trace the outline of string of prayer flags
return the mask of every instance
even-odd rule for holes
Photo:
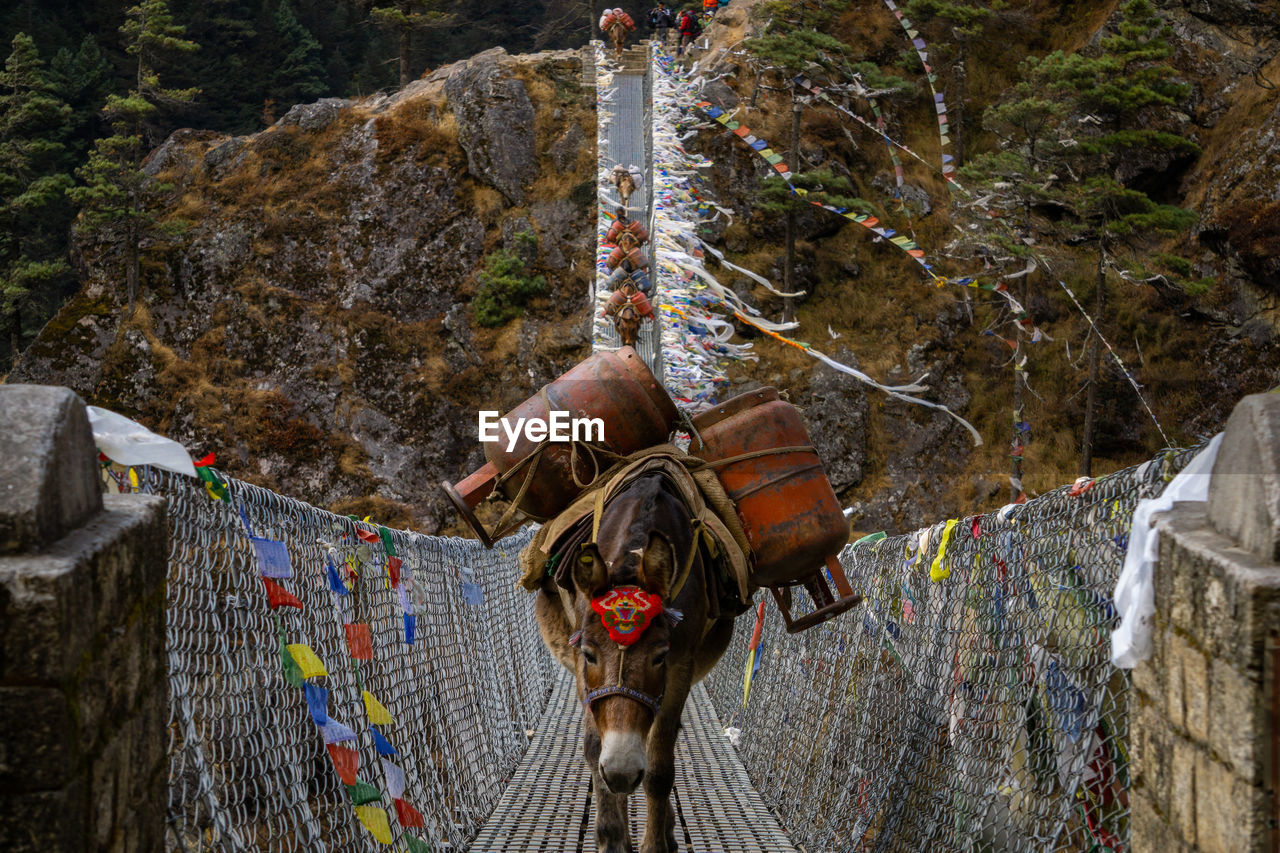
[[[315,654],[307,644],[288,644],[287,650],[297,664],[304,679],[323,676],[328,674],[319,658]]]
[[[360,822],[378,842],[384,845],[389,845],[393,843],[393,838],[387,814],[381,806],[367,805],[358,805],[353,808]]]
[[[944,177],[950,182],[955,178],[954,156],[950,152],[949,120],[943,94],[937,91],[937,74],[929,62],[927,46],[917,29],[893,0],[885,0],[885,4],[901,24],[918,56],[926,73],[926,77],[936,112],[941,149],[941,169]]]
[[[262,581],[266,590],[269,607],[273,610],[283,607],[292,607],[300,610],[304,609],[301,601],[269,577],[263,576]]]
[[[363,690],[362,695],[367,715],[371,723],[378,725],[390,725],[394,723],[394,720],[387,708],[371,693],[367,690]]]

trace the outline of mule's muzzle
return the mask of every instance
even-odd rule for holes
[[[598,766],[600,776],[611,793],[618,795],[625,795],[634,792],[640,785],[647,767],[647,762],[644,737],[634,733],[621,733],[611,732],[604,735]]]

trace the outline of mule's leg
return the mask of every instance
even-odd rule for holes
[[[644,782],[647,804],[647,820],[645,833],[641,843],[641,853],[678,853],[675,831],[675,814],[671,800],[675,774],[674,749],[679,730],[681,713],[689,692],[689,674],[682,679],[683,688],[678,687],[669,680],[662,711],[655,721],[647,742],[647,766]]]
[[[594,726],[588,722],[584,734],[584,757],[591,774],[596,808],[596,837],[597,853],[634,853],[630,837],[626,795],[615,795],[609,791],[599,771],[599,761],[601,749],[601,738]]]

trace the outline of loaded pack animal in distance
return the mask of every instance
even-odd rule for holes
[[[604,421],[604,441],[485,443],[486,465],[456,484],[441,485],[486,545],[526,519],[542,523],[520,555],[523,587],[537,595],[534,603],[542,642],[574,677],[582,709],[584,757],[597,792],[595,849],[601,853],[630,852],[627,797],[643,788],[648,820],[640,850],[661,853],[677,851],[671,794],[676,772],[674,752],[682,709],[692,686],[707,675],[728,647],[734,618],[748,610],[758,589],[769,586],[790,632],[800,631],[835,617],[859,602],[836,556],[849,538],[847,523],[797,410],[770,388],[759,389],[710,407],[684,422],[692,443],[687,453],[671,443],[680,419],[671,397],[631,347],[592,355],[507,414],[503,418],[547,417],[558,408]],[[489,497],[509,502],[493,532],[478,521],[474,509]],[[805,586],[812,603],[803,605],[791,595],[795,585]],[[833,595],[823,575],[824,564],[839,595]]]
[[[606,10],[599,22],[599,28],[606,36],[610,44],[614,46],[617,58],[621,60],[625,47],[627,35],[636,29],[636,25],[631,17],[619,7],[611,10]]]

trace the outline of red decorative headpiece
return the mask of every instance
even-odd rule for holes
[[[599,616],[611,639],[621,645],[628,646],[638,641],[653,619],[664,611],[659,596],[634,586],[622,586],[610,590],[592,600],[591,607]]]

